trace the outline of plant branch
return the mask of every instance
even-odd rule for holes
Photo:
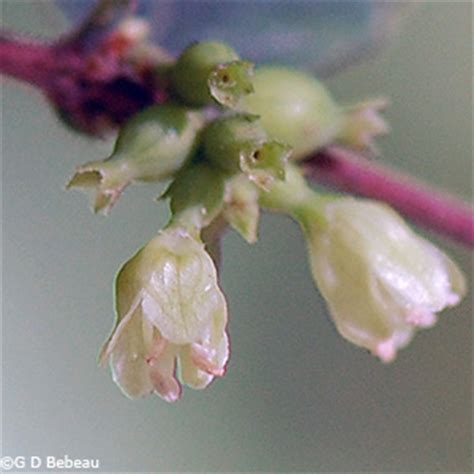
[[[133,0],[101,0],[83,24],[71,34],[49,43],[0,32],[0,73],[27,83],[37,88],[44,94],[66,124],[88,135],[102,136],[119,126],[140,110],[152,104],[164,102],[167,98],[167,81],[157,76],[155,72],[157,65],[163,62],[163,55],[144,43],[140,37],[135,38],[117,26],[133,6]],[[147,51],[136,58],[132,54],[135,47],[141,47]]]
[[[317,182],[333,186],[341,190],[386,202],[410,219],[424,228],[437,232],[466,245],[474,247],[474,214],[471,206],[453,197],[440,192],[415,179],[375,163],[356,153],[340,147],[333,146],[325,149],[304,163],[306,173]]]
[[[51,72],[51,68],[54,64],[54,54],[50,45],[44,43],[22,40],[17,37],[6,34],[0,34],[0,73],[31,84],[41,88],[47,83],[48,77]]]

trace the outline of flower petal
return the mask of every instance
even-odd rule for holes
[[[181,386],[175,376],[176,360],[176,348],[172,346],[168,346],[168,348],[161,354],[159,358],[149,363],[149,375],[155,392],[166,401],[172,403],[177,401],[180,399],[182,390]]]
[[[180,377],[183,383],[195,389],[202,389],[208,386],[214,380],[214,375],[206,372],[198,368],[194,363],[191,356],[191,350],[190,345],[183,347],[180,353]]]
[[[134,398],[147,395],[153,391],[153,387],[149,373],[149,366],[146,361],[148,349],[144,342],[143,324],[151,324],[143,321],[140,309],[137,309],[131,318],[124,322],[123,328],[115,340],[110,355],[110,363],[113,379],[121,389],[128,397]]]
[[[214,347],[195,344],[185,347],[181,350],[180,357],[181,378],[184,383],[193,388],[200,389],[207,387],[216,376],[224,376],[226,369],[226,365],[228,361],[230,352],[229,343],[229,339],[225,331],[218,342]]]
[[[146,316],[163,335],[166,339],[176,344],[186,344],[196,342],[205,336],[217,312],[221,313],[221,320],[227,321],[227,310],[224,297],[217,283],[217,274],[211,258],[205,251],[203,245],[188,237],[173,236],[182,242],[174,242],[168,249],[158,252],[154,259],[154,270],[146,287],[142,305],[143,311]],[[164,245],[169,244],[163,240]]]
[[[110,356],[120,337],[125,328],[126,328],[132,317],[141,303],[142,296],[142,292],[139,292],[135,298],[127,312],[123,317],[117,316],[116,325],[113,330],[111,334],[107,340],[104,344],[101,350],[99,357],[99,364],[103,365]]]

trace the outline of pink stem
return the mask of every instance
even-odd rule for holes
[[[0,73],[5,74],[16,79],[26,82],[41,88],[44,88],[53,69],[56,69],[54,51],[52,47],[44,43],[24,41],[13,37],[7,37],[2,34],[0,37]]]
[[[334,186],[344,191],[387,202],[404,215],[421,226],[452,238],[466,245],[474,247],[474,214],[472,208],[465,203],[453,197],[440,192],[419,181],[370,161],[356,153],[340,147],[333,146],[326,149],[309,160],[305,164],[305,170],[309,176],[318,182]]]
[[[125,54],[126,46],[117,34],[114,41],[107,42],[113,37],[112,32],[102,37],[96,30],[97,35],[90,39],[85,33],[78,36],[82,42],[77,44],[70,38],[66,41],[60,40],[49,44],[9,35],[0,32],[0,73],[25,82],[41,90],[66,122],[82,132],[97,136],[103,136],[123,123],[140,110],[155,103],[163,103],[168,97],[166,79],[157,77],[154,72],[156,64],[147,58],[140,63],[128,62]],[[94,48],[91,40],[98,41]]]

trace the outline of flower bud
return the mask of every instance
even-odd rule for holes
[[[415,234],[397,214],[386,205],[372,201],[341,198],[324,205],[324,220],[314,218],[309,210],[301,214],[302,224],[307,234],[311,269],[317,284],[328,305],[333,319],[341,335],[356,345],[367,348],[384,362],[390,362],[395,358],[397,349],[404,347],[411,339],[416,329],[431,326],[438,320],[436,314],[447,307],[457,305],[466,291],[462,273],[449,258],[432,244]]]
[[[324,86],[315,78],[302,72],[281,67],[264,67],[256,70],[253,82],[255,93],[245,97],[242,102],[242,108],[248,112],[260,116],[261,123],[269,137],[288,144],[293,148],[292,159],[297,160],[304,158],[307,154],[333,141],[340,131],[343,123],[343,113],[333,100]]]
[[[385,120],[381,117],[380,112],[386,108],[388,104],[387,100],[381,98],[367,101],[345,109],[344,124],[338,136],[338,141],[356,150],[368,150],[377,153],[377,149],[374,140],[377,136],[389,133],[389,127]]]
[[[112,155],[107,160],[90,162],[80,166],[68,184],[66,188],[75,187],[95,191],[94,212],[101,211],[108,212],[119,197],[127,185],[134,181],[150,182],[169,178],[178,171],[194,152],[197,133],[203,122],[201,115],[179,106],[152,106],[135,116],[123,126],[119,133]]]
[[[226,190],[225,201],[223,216],[228,223],[236,230],[237,230],[248,243],[255,243],[257,240],[257,230],[259,219],[259,193],[256,187],[243,176],[239,175],[229,182]]]
[[[232,174],[242,171],[253,181],[258,185],[265,188],[275,179],[284,179],[285,165],[291,152],[288,146],[273,140],[268,140],[265,132],[260,125],[257,116],[239,114],[215,120],[203,130],[202,142],[205,159],[216,164],[222,169]]]
[[[254,91],[252,80],[254,72],[254,68],[253,64],[247,61],[243,61],[239,60],[217,65],[211,72],[208,79],[208,85],[209,93],[215,101],[224,106],[231,108],[236,108],[239,104],[242,98]]]
[[[178,59],[171,73],[173,87],[178,96],[188,104],[196,106],[202,106],[212,103],[213,99],[223,105],[234,108],[243,96],[253,91],[251,80],[253,73],[253,65],[246,61],[240,61],[236,52],[224,43],[208,41],[194,44],[187,48]]]
[[[205,161],[198,161],[190,164],[180,171],[174,180],[160,198],[170,198],[170,208],[174,222],[180,221],[183,226],[190,226],[200,229],[209,225],[216,217],[222,209],[224,202],[225,184],[226,176],[220,169]]]
[[[169,402],[179,400],[181,393],[181,385],[175,370],[179,361],[180,381],[194,388],[204,388],[217,376],[223,376],[229,355],[228,337],[226,332],[227,308],[225,299],[218,285],[215,267],[203,244],[179,227],[172,227],[162,232],[145,246],[128,262],[121,269],[116,280],[116,307],[117,319],[114,331],[104,346],[101,357],[102,362],[109,359],[114,380],[128,397],[139,397],[155,392]]]

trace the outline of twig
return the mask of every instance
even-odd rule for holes
[[[43,89],[48,80],[48,77],[51,72],[51,67],[55,64],[54,57],[54,53],[50,45],[38,42],[22,40],[18,37],[4,33],[0,35],[0,73],[31,84]]]
[[[87,134],[101,136],[123,123],[136,113],[151,104],[164,102],[167,98],[167,81],[156,74],[155,70],[162,57],[147,54],[139,60],[131,60],[127,55],[134,46],[133,41],[121,32],[114,29],[114,24],[121,18],[131,2],[127,0],[107,0],[100,3],[98,8],[75,34],[52,43],[43,42],[5,33],[0,33],[0,73],[25,82],[41,90],[66,123]]]
[[[386,202],[410,219],[421,226],[449,237],[468,246],[474,247],[474,214],[471,206],[453,197],[440,192],[417,180],[375,163],[356,153],[340,147],[333,146],[326,149],[305,162],[305,171],[311,178],[320,183],[334,186],[341,190]]]

